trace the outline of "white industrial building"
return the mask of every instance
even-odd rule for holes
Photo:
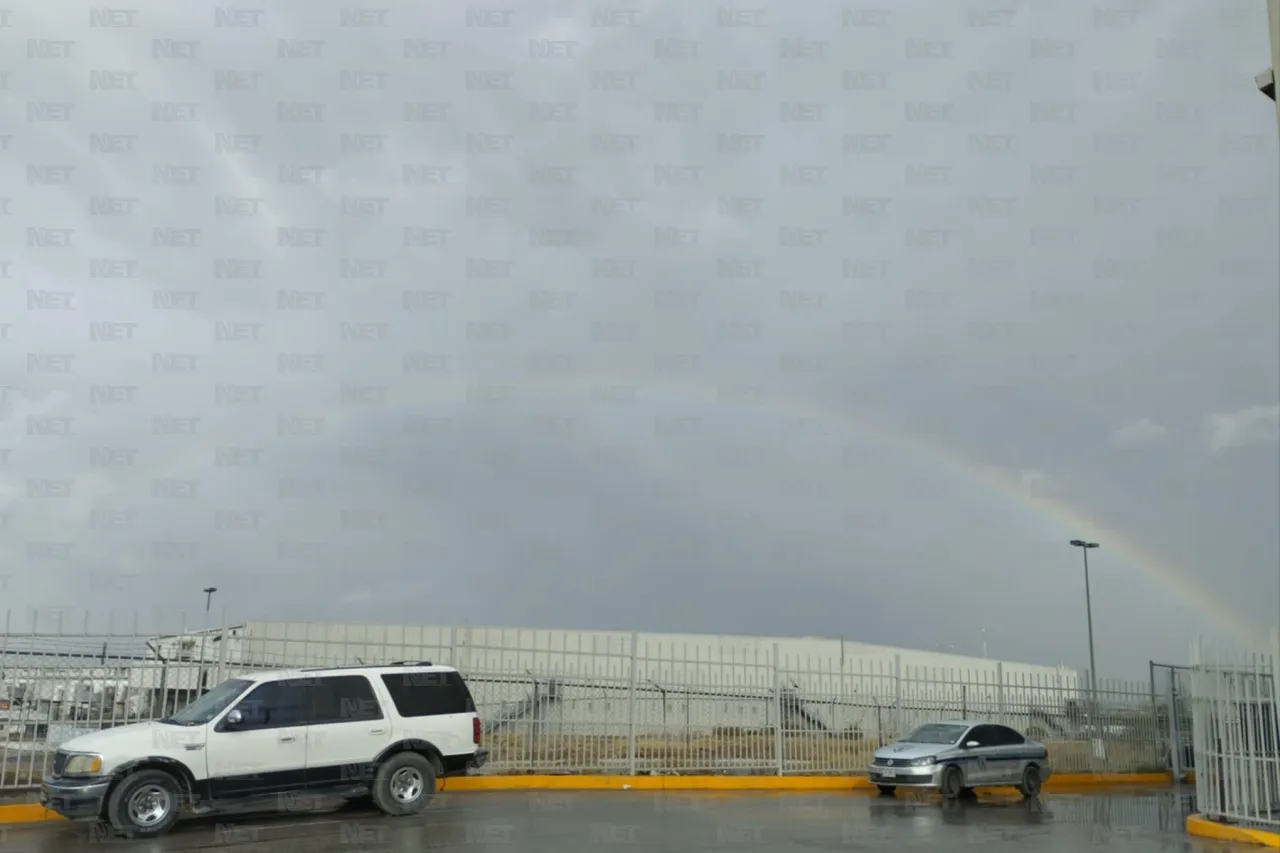
[[[818,638],[757,637],[449,626],[391,626],[331,623],[249,622],[231,627],[173,637],[152,638],[150,644],[168,661],[167,688],[188,689],[199,682],[195,671],[206,670],[206,684],[244,669],[367,664],[422,659],[456,666],[467,675],[481,713],[490,729],[536,720],[544,726],[578,734],[614,732],[628,725],[633,709],[640,731],[765,727],[782,714],[787,729],[876,730],[928,717],[968,714],[1004,715],[1011,723],[1064,729],[1067,710],[1079,697],[1079,673],[1070,669]],[[157,674],[138,672],[137,685],[157,686]]]
[[[466,675],[488,731],[538,731],[579,735],[626,735],[634,718],[637,735],[765,729],[781,718],[784,730],[856,732],[881,736],[925,719],[952,716],[1001,716],[1013,725],[1060,735],[1076,727],[1080,680],[1075,670],[819,638],[785,638],[445,626],[406,626],[250,621],[225,628],[148,638],[138,660],[40,662],[8,659],[0,698],[24,696],[22,715],[28,724],[91,718],[120,721],[156,715],[191,700],[200,688],[247,670],[424,661],[455,665]]]

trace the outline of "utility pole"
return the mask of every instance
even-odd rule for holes
[[[1268,17],[1271,60],[1271,67],[1256,76],[1255,80],[1260,91],[1276,103],[1278,131],[1280,129],[1280,101],[1277,101],[1276,88],[1277,78],[1280,74],[1280,0],[1266,0]]]
[[[1099,543],[1076,539],[1069,542],[1072,546],[1081,548],[1084,560],[1084,570],[1088,639],[1089,644],[1091,704],[1092,708],[1090,721],[1093,735],[1096,740],[1101,740],[1101,722],[1099,716],[1099,704],[1098,700],[1096,662],[1094,648],[1089,570],[1087,554],[1089,550],[1099,547]],[[1096,755],[1097,750],[1096,745],[1092,753]]]

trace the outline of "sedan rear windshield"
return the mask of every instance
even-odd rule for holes
[[[931,724],[920,727],[904,738],[902,742],[928,744],[944,744],[948,745],[955,744],[968,730],[967,726],[959,725]]]

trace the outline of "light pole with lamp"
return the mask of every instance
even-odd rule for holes
[[[1101,731],[1100,726],[1097,687],[1096,658],[1095,658],[1088,559],[1088,550],[1100,547],[1098,543],[1075,539],[1069,542],[1072,546],[1081,548],[1084,560],[1084,571],[1090,667],[1090,686],[1092,710],[1091,715],[1091,723],[1096,737],[1100,736]]]

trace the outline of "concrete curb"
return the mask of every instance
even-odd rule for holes
[[[1221,823],[1209,819],[1202,815],[1196,814],[1187,816],[1185,823],[1186,832],[1190,835],[1201,838],[1262,846],[1270,848],[1280,849],[1280,833],[1271,832]]]
[[[451,792],[504,791],[612,791],[625,790],[648,791],[793,792],[872,792],[877,788],[866,776],[633,776],[611,775],[497,775],[457,777],[442,780],[438,789]],[[1112,774],[1066,774],[1053,776],[1043,785],[1046,793],[1064,793],[1109,789],[1144,788],[1172,785],[1172,778],[1166,773],[1133,774],[1116,773]],[[65,820],[37,803],[0,805],[0,824],[28,823]]]

